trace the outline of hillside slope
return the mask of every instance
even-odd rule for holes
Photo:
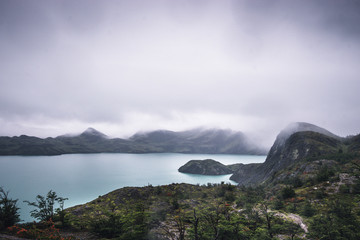
[[[292,164],[310,157],[313,157],[337,153],[341,150],[346,148],[344,145],[344,139],[341,138],[324,129],[308,123],[296,123],[290,125],[282,131],[279,134],[270,150],[264,163],[255,167],[251,167],[245,174],[243,170],[236,171],[230,179],[237,182],[241,185],[257,184],[264,181],[280,170],[284,169]],[[357,148],[357,144],[352,144],[353,148]],[[355,141],[349,140],[350,144]]]

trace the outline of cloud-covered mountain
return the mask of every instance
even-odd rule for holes
[[[250,138],[241,132],[231,131],[232,130],[210,129],[205,130],[199,129],[177,132],[162,130],[145,133],[136,134],[130,138],[130,140],[140,144],[144,144],[149,145],[164,152],[196,153],[216,153],[239,154],[266,154],[266,150],[256,146],[251,140]]]
[[[89,128],[82,133],[77,135],[62,135],[55,138],[45,138],[45,139],[23,135],[19,137],[0,137],[0,155],[53,155],[75,153],[101,153],[105,152],[112,153],[161,153],[165,152],[182,153],[198,153],[221,154],[265,154],[266,150],[256,146],[249,137],[242,133],[229,130],[213,129],[204,130],[198,129],[187,131],[177,132],[162,130],[144,133],[137,133],[128,139],[114,138],[110,138],[106,135],[92,128]]]
[[[280,132],[270,150],[264,163],[260,164],[244,165],[238,169],[231,178],[233,180],[242,185],[258,184],[269,179],[278,172],[307,159],[316,158],[322,158],[330,156],[332,158],[337,158],[336,154],[345,152],[348,153],[360,152],[360,139],[359,135],[346,138],[342,138],[320,127],[307,123],[293,123]]]

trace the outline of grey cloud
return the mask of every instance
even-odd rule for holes
[[[321,125],[341,135],[357,132],[360,113],[357,103],[360,99],[356,91],[360,86],[358,69],[360,60],[359,21],[360,17],[359,2],[354,0],[306,1],[268,1],[262,0],[222,1],[40,1],[13,0],[0,2],[0,72],[0,121],[6,128],[0,134],[18,134],[21,129],[30,134],[43,136],[61,134],[65,131],[80,131],[90,125],[107,130],[106,133],[122,135],[144,129],[167,128],[178,130],[205,125],[232,128],[236,130],[267,132],[270,138],[290,122],[306,121]]]

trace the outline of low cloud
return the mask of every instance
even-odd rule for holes
[[[314,123],[342,136],[359,133],[360,110],[358,106],[359,96],[356,91],[360,88],[359,75],[360,51],[359,30],[360,10],[358,1],[266,1],[258,0],[226,1],[28,1],[13,0],[0,2],[0,63],[0,103],[1,135],[13,135],[26,134],[40,136],[54,136],[69,132],[78,132],[90,126],[97,128],[112,136],[128,136],[138,131],[160,129],[183,130],[200,126],[230,128],[264,136],[264,143],[273,141],[277,133],[290,122],[301,121]]]

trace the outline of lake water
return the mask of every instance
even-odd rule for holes
[[[23,202],[24,200],[35,201],[36,194],[46,195],[49,190],[55,191],[59,196],[70,198],[65,203],[65,207],[68,207],[88,202],[113,190],[127,186],[134,186],[139,187],[146,186],[150,184],[154,186],[175,183],[180,183],[201,184],[226,182],[235,183],[229,180],[230,175],[214,176],[207,176],[179,173],[177,169],[188,161],[194,159],[206,159],[210,158],[218,161],[224,164],[245,163],[260,163],[265,161],[266,156],[240,155],[194,154],[180,154],[172,153],[150,154],[111,154],[103,153],[101,154],[71,154],[55,156],[0,156],[0,184],[6,191],[10,191],[8,196],[13,199],[18,199],[18,207],[20,207],[21,219],[25,221],[33,221],[29,212],[33,209]]]

